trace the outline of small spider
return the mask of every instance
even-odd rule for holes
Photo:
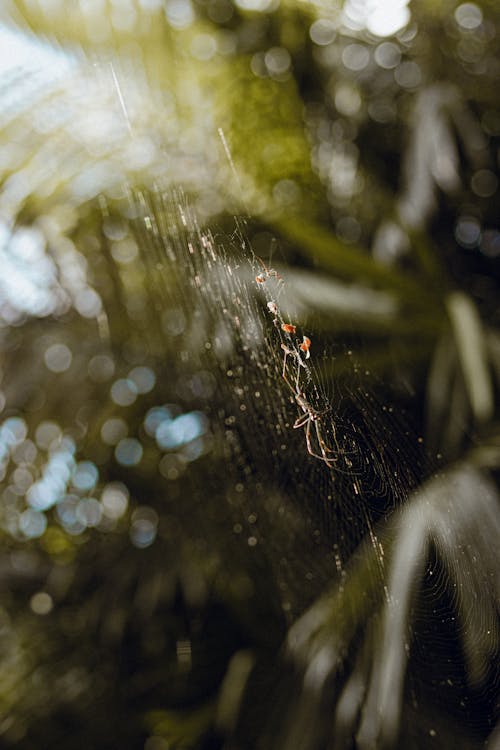
[[[279,314],[278,313],[278,308],[277,304],[273,301],[269,301],[267,304],[267,307],[270,312],[275,315]]]
[[[296,326],[292,324],[288,323],[284,323],[281,325],[281,329],[286,333],[291,334],[295,334],[296,332]]]
[[[305,354],[305,358],[308,359],[310,356],[310,351],[311,341],[307,336],[303,336],[303,341],[299,345],[299,349]]]
[[[255,277],[255,281],[260,284],[265,283],[268,279],[273,278],[280,282],[283,280],[281,275],[273,268],[268,269],[262,259],[257,256],[256,257],[262,267],[263,271]]]

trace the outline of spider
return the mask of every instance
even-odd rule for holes
[[[273,268],[268,269],[261,257],[255,256],[258,261],[262,267],[263,271],[256,276],[255,280],[258,284],[262,284],[266,282],[269,278],[274,278],[278,283],[283,281],[282,276]]]
[[[320,411],[316,410],[307,400],[302,390],[295,393],[295,398],[297,405],[301,408],[304,413],[296,419],[293,428],[297,429],[305,427],[305,434],[308,453],[315,458],[325,462],[329,468],[337,461],[336,457],[326,455],[334,452],[326,445],[321,432],[321,418],[326,414],[328,410]],[[311,438],[312,425],[314,425],[317,443],[320,453],[316,452],[313,448]]]
[[[299,345],[299,349],[305,354],[305,358],[308,359],[310,356],[310,351],[311,341],[307,336],[303,336],[303,341]]]
[[[337,461],[336,457],[330,456],[333,452],[326,444],[323,438],[321,430],[321,419],[329,410],[319,411],[312,406],[307,399],[304,392],[299,388],[300,367],[305,365],[298,350],[290,348],[283,343],[281,346],[284,352],[283,370],[282,373],[283,378],[293,394],[297,404],[304,413],[295,420],[293,427],[295,429],[305,428],[305,434],[308,453],[315,458],[325,462],[329,468]],[[294,357],[297,362],[297,373],[294,387],[288,378],[286,368],[288,355]],[[313,448],[312,437],[312,425],[314,425],[317,447],[315,451]],[[307,347],[307,355],[309,352],[310,340],[306,339],[309,343]]]

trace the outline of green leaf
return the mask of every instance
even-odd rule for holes
[[[447,576],[436,581],[439,590],[445,584],[453,594],[453,607],[460,624],[459,631],[469,683],[478,687],[482,686],[499,646],[498,614],[496,606],[500,593],[498,578],[500,522],[498,514],[499,493],[488,474],[465,461],[431,479],[412,495],[402,510],[395,513],[390,522],[381,527],[370,543],[363,544],[347,569],[345,577],[311,607],[291,629],[288,640],[290,654],[300,673],[301,692],[287,737],[298,738],[294,746],[302,749],[318,747],[312,728],[319,723],[327,705],[337,714],[333,743],[334,747],[344,747],[342,741],[355,735],[359,746],[365,748],[393,746],[400,733],[408,655],[412,646],[412,621],[433,545]],[[427,598],[440,595],[438,591],[425,593]],[[354,649],[358,655],[353,664],[350,657]]]
[[[429,295],[427,290],[408,276],[391,267],[376,261],[368,252],[349,244],[344,243],[318,224],[297,216],[289,215],[285,217],[273,220],[273,226],[281,235],[300,248],[323,268],[343,278],[354,280],[395,292],[406,302],[417,306],[436,307],[436,301]]]
[[[461,292],[454,292],[447,297],[446,304],[461,367],[473,415],[478,422],[485,422],[493,415],[494,405],[493,388],[488,365],[487,352],[484,333],[480,317],[476,307],[470,297]]]

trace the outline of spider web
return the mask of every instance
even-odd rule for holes
[[[100,194],[101,225],[94,234],[76,235],[60,251],[52,235],[49,252],[36,250],[43,230],[19,227],[17,249],[11,245],[7,258],[28,284],[37,285],[37,269],[50,270],[50,290],[40,285],[36,309],[23,308],[23,295],[10,294],[4,312],[13,329],[5,329],[4,419],[2,423],[2,527],[13,545],[35,544],[46,551],[94,548],[98,536],[112,549],[109,534],[117,534],[154,562],[151,588],[176,588],[159,580],[164,555],[188,602],[198,606],[215,575],[223,600],[236,600],[245,611],[244,626],[262,639],[262,618],[275,621],[274,645],[283,642],[283,633],[319,598],[334,587],[341,592],[355,552],[366,543],[372,551],[362,595],[381,589],[381,600],[388,602],[386,544],[379,531],[394,510],[402,507],[427,470],[409,393],[402,383],[380,383],[357,362],[366,342],[337,340],[303,317],[288,279],[292,272],[276,245],[257,255],[253,248],[254,226],[242,217],[233,219],[233,232],[202,229],[197,220],[196,199],[159,182],[151,190],[128,189],[126,200],[118,201]],[[454,698],[441,700],[453,715],[458,687],[463,707],[458,713],[481,734],[487,732],[480,703],[491,704],[491,694],[485,689],[472,701],[460,666],[446,672],[448,660],[460,664],[459,649],[448,645],[454,600],[447,601],[448,579],[445,569],[430,564],[423,601],[417,602],[414,669],[419,679],[426,670],[431,640],[439,658],[431,679],[434,696],[443,680],[452,681]],[[116,629],[116,613],[105,618],[107,586],[101,586],[103,631]],[[304,701],[303,726],[314,724],[317,715]],[[437,626],[426,617],[434,604],[445,626]],[[25,566],[38,581],[37,557]],[[291,700],[283,721],[295,726]],[[234,174],[238,179],[224,135],[219,134]],[[81,270],[80,245],[90,267],[87,275]],[[465,626],[458,622],[452,639],[455,646]],[[32,609],[48,606],[44,597],[33,600]],[[427,698],[417,693],[423,679],[411,685],[420,702]],[[409,737],[425,746],[416,729]],[[117,558],[115,580],[124,575]]]
[[[50,177],[43,168],[0,194],[8,218],[1,235],[5,273],[1,279],[3,376],[0,464],[3,482],[0,515],[6,548],[2,562],[13,617],[2,615],[3,671],[12,678],[3,700],[2,739],[10,746],[39,746],[40,725],[52,713],[59,732],[67,723],[68,704],[89,736],[84,745],[98,748],[109,735],[110,715],[122,716],[112,725],[113,745],[130,745],[124,705],[146,714],[153,706],[187,707],[212,700],[223,679],[227,691],[241,694],[240,746],[311,750],[330,746],[333,716],[337,722],[334,747],[368,746],[377,711],[377,668],[382,688],[386,671],[376,658],[391,657],[377,626],[381,608],[391,608],[390,582],[398,577],[412,590],[411,554],[393,552],[392,522],[401,517],[399,532],[411,553],[420,514],[403,513],[412,492],[427,473],[410,386],[379,381],[359,364],[367,342],[336,339],[304,314],[289,279],[300,271],[289,267],[278,245],[254,251],[256,227],[239,217],[210,232],[198,224],[196,197],[172,189],[172,174],[207,190],[215,179],[217,159],[178,150],[179,133],[175,118],[163,120],[161,142],[172,161],[170,183],[161,183],[166,170],[155,148],[150,190],[123,189],[127,161],[139,163],[153,143],[133,136],[145,106],[144,81],[137,87],[121,69],[106,65],[105,92],[77,76],[61,85],[73,106],[61,108],[54,120],[78,122],[82,141],[68,143],[43,127],[36,149],[42,154],[107,153],[112,141],[125,156],[84,170],[70,157]],[[478,515],[498,500],[492,484],[470,471],[450,482],[460,510],[445,504],[437,519],[424,513],[435,503],[435,493],[416,495],[417,509],[433,534],[423,566],[421,594],[412,600],[412,626],[395,637],[393,647],[410,653],[400,746],[476,748],[491,730],[497,674],[488,662],[498,625],[480,592],[489,591],[480,572],[468,577],[478,595],[461,620],[456,617],[468,585],[450,577],[463,562],[479,572],[474,543],[487,550],[498,522],[490,516],[491,536],[473,524],[470,497]],[[41,215],[33,227],[19,224],[24,195],[41,189],[42,202],[63,177],[69,179],[66,202],[81,207],[83,222],[69,237]],[[48,86],[35,75],[24,77],[42,123],[55,115]],[[94,229],[85,222],[85,202],[97,196],[101,214]],[[8,84],[14,109],[29,102],[19,94],[17,71]],[[240,182],[223,131],[218,132],[238,190]],[[452,565],[444,565],[439,545],[459,549]],[[210,117],[203,121],[203,145],[214,140]],[[155,123],[161,108],[154,95],[146,97]],[[95,148],[93,122],[108,121]],[[337,664],[331,653],[342,643],[342,626],[349,631]],[[239,659],[255,666],[230,679]],[[116,684],[130,691],[116,705]],[[208,617],[223,602],[223,617]],[[354,740],[360,722],[366,737]],[[170,665],[158,678],[158,662]],[[96,709],[88,722],[88,705]]]
[[[7,372],[5,386],[8,408],[19,422],[4,428],[10,453],[5,462],[4,527],[16,540],[43,539],[57,527],[74,538],[90,539],[113,530],[122,532],[145,556],[159,550],[184,580],[185,596],[199,602],[200,572],[192,558],[210,559],[217,570],[230,571],[221,587],[227,598],[235,585],[248,622],[258,629],[262,616],[292,625],[316,599],[337,584],[341,592],[353,554],[367,542],[373,553],[362,585],[368,592],[386,588],[386,545],[378,530],[396,508],[402,507],[423,472],[422,448],[400,394],[368,377],[342,342],[329,339],[295,317],[284,259],[254,255],[249,223],[237,218],[232,236],[201,229],[187,195],[158,187],[151,191],[131,191],[127,205],[131,235],[140,253],[132,268],[127,262],[112,286],[100,289],[104,307],[96,322],[87,326],[78,366],[84,373],[78,388],[74,387],[75,370],[29,384],[46,392],[45,413],[52,413],[53,437],[42,439],[48,422],[41,422],[29,398]],[[428,601],[418,603],[415,655],[417,677],[424,672],[431,640],[445,664],[450,656],[448,624],[429,634]],[[21,479],[16,451],[26,453],[36,444],[39,457],[30,459],[37,492],[28,487],[22,508],[17,500],[14,514],[11,496]],[[471,703],[464,675],[454,667],[447,678],[460,687],[466,720],[480,732],[484,729],[473,713],[491,699],[487,690]],[[448,623],[453,604],[447,601],[443,570],[433,579],[430,564],[426,596],[441,607],[441,619]],[[101,252],[104,259],[120,234],[112,220],[112,205],[102,198],[103,224],[109,228]],[[55,460],[64,485],[47,500],[39,486],[47,486],[50,462]],[[44,348],[38,356],[50,364],[58,324],[47,319]],[[95,392],[96,358],[114,371]],[[56,381],[66,377],[65,406],[58,431],[53,429],[61,409]],[[111,440],[107,436],[113,421],[128,428],[128,436]],[[351,369],[337,378],[334,369],[339,358],[352,362]],[[306,727],[317,716],[305,701],[301,709]],[[130,511],[116,511],[124,497],[130,497]],[[419,727],[409,737],[423,743]],[[45,527],[33,527],[43,516]]]
[[[230,243],[200,229],[182,193],[173,198],[158,194],[141,200],[146,209],[140,220],[151,234],[166,214],[176,227],[164,250],[171,260],[163,269],[166,304],[181,310],[188,324],[183,334],[182,379],[187,371],[201,367],[216,374],[220,389],[209,409],[205,406],[218,446],[231,463],[223,480],[235,489],[225,496],[231,508],[232,536],[252,551],[259,547],[273,569],[284,613],[290,623],[335,580],[343,582],[345,566],[361,543],[367,541],[373,550],[373,563],[366,585],[385,587],[387,576],[384,541],[378,537],[377,525],[405,502],[424,471],[421,441],[404,411],[401,394],[391,393],[386,384],[377,383],[357,366],[355,354],[347,354],[337,342],[325,340],[295,318],[286,279],[286,264],[254,255],[246,222],[239,219]],[[420,660],[436,648],[443,670],[451,652],[438,640],[445,637],[453,605],[448,601],[441,571],[441,584],[432,580],[425,596],[441,607],[443,631],[428,649],[429,633],[416,627],[416,655],[412,662],[417,675],[425,669]],[[488,705],[492,697],[486,688],[472,699],[467,695],[466,678],[453,668],[448,679],[462,691],[463,716],[475,729],[483,699]],[[342,377],[335,378],[335,361],[338,354],[350,356],[353,369]],[[428,602],[417,604],[417,624],[421,613],[429,614]],[[163,241],[172,234],[172,223],[168,231],[156,233]],[[244,566],[251,570],[255,562],[244,554]],[[175,266],[176,283],[166,281]],[[210,491],[218,495],[219,476]],[[311,347],[301,349],[308,339]],[[144,247],[151,241],[143,236]]]
[[[170,382],[190,380],[197,371],[216,373],[217,393],[211,406],[201,405],[207,414],[221,452],[229,457],[238,500],[229,499],[241,509],[236,525],[239,535],[242,519],[248,535],[242,543],[263,544],[271,558],[287,559],[288,567],[313,568],[319,577],[318,589],[343,572],[344,562],[367,534],[372,538],[381,569],[384,565],[373,525],[403,500],[401,485],[406,493],[414,484],[420,453],[416,436],[409,437],[405,462],[401,455],[401,426],[385,393],[368,387],[356,369],[355,356],[349,378],[332,379],[332,347],[288,314],[294,302],[287,299],[286,267],[273,268],[271,261],[254,255],[245,221],[238,220],[231,240],[217,240],[211,232],[201,231],[184,195],[157,194],[137,198],[142,207],[136,226],[141,247],[158,246],[159,263],[146,252],[142,261],[153,266],[145,274],[156,281],[165,318],[181,316],[185,324],[171,368],[181,367]],[[285,549],[274,548],[273,531],[259,533],[260,524],[247,520],[266,515],[266,500],[259,510],[255,492],[281,497],[278,510],[306,514]],[[285,585],[295,588],[296,603],[284,602],[294,617],[310,599],[315,586],[302,587],[295,570]],[[304,335],[312,340],[309,359],[300,349]],[[266,519],[272,530],[277,517]],[[295,327],[292,333],[282,330],[287,325]],[[169,216],[168,229],[160,224]],[[165,351],[172,347],[167,335]],[[285,318],[281,312],[282,302],[287,311]]]

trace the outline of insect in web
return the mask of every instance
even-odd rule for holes
[[[263,270],[259,274],[255,276],[255,281],[259,284],[264,284],[267,280],[272,278],[276,280],[278,283],[283,281],[282,277],[275,269],[267,267],[262,259],[257,256],[255,256],[261,266]]]

